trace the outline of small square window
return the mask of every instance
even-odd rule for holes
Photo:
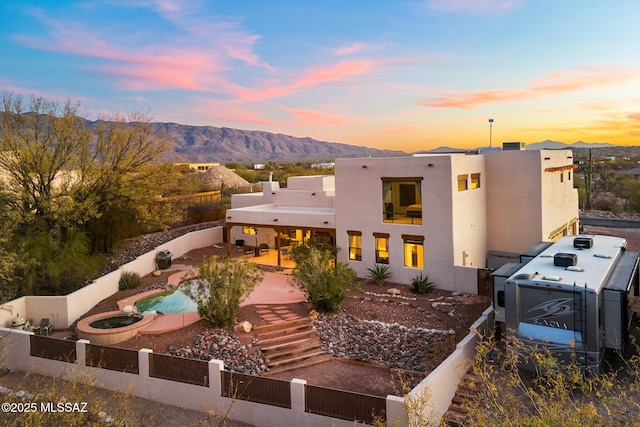
[[[464,174],[466,175],[458,175],[457,179],[458,187],[458,191],[464,191],[468,189],[468,175]]]
[[[478,173],[476,174],[471,174],[471,189],[481,188],[480,187],[480,174]]]

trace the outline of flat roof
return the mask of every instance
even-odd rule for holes
[[[626,239],[617,237],[594,235],[582,235],[578,236],[568,236],[563,238],[549,247],[511,276],[508,282],[529,283],[542,283],[555,285],[559,287],[570,286],[599,290],[608,279],[622,252],[626,250]],[[554,265],[554,256],[559,253],[574,254],[577,258],[576,266],[567,267]],[[573,242],[576,237],[593,239],[593,246],[589,248],[575,248]]]

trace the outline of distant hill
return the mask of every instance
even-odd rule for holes
[[[604,143],[600,143],[596,142],[592,143],[588,143],[583,141],[579,141],[572,144],[568,144],[561,142],[549,140],[546,140],[541,142],[528,144],[524,147],[528,150],[551,149],[576,148],[597,148],[614,147],[614,144]]]
[[[254,131],[208,126],[191,126],[172,123],[159,123],[154,123],[156,131],[161,132],[167,136],[174,144],[176,156],[180,161],[201,162],[231,162],[301,161],[310,160],[314,161],[333,160],[340,157],[393,156],[406,155],[405,151],[383,150],[347,144],[322,141],[309,138],[300,138],[292,136],[261,131]]]

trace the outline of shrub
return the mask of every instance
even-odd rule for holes
[[[514,350],[505,351],[504,346],[491,337],[479,341],[472,367],[473,374],[480,379],[481,385],[477,386],[478,395],[464,404],[469,416],[465,425],[484,426],[516,425],[539,426],[621,426],[638,425],[640,418],[640,363],[636,347],[635,355],[624,357],[624,365],[620,370],[610,369],[593,376],[581,370],[575,353],[571,361],[560,363],[549,348],[534,346],[515,340],[510,343]],[[533,364],[536,369],[536,375],[520,370],[521,364]]]
[[[327,312],[334,313],[338,311],[346,297],[346,290],[355,284],[356,273],[344,263],[335,263],[335,256],[336,248],[309,246],[304,245],[294,248],[292,256],[296,264],[292,274],[300,288],[307,296],[308,300],[314,309],[320,312]]]
[[[119,290],[123,290],[137,288],[141,283],[141,278],[139,274],[134,272],[128,271],[122,272],[119,282]]]
[[[181,282],[181,289],[197,304],[199,315],[218,327],[230,326],[234,321],[241,302],[246,299],[263,277],[256,265],[244,259],[225,259],[219,262],[214,257],[197,264],[199,271],[197,275],[183,278]]]
[[[412,281],[411,287],[410,289],[412,293],[419,294],[425,294],[431,292],[435,288],[435,284],[429,280],[428,276],[423,276],[422,273],[420,275],[415,277]]]
[[[377,283],[377,284],[382,286],[387,279],[391,276],[391,272],[389,270],[389,265],[385,264],[375,264],[374,267],[366,269],[369,273],[369,277]]]

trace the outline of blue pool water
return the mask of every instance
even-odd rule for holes
[[[141,312],[148,311],[159,311],[167,314],[172,313],[179,313],[196,312],[198,311],[196,303],[192,300],[184,293],[178,289],[174,291],[164,292],[144,298],[136,302],[135,305]]]

